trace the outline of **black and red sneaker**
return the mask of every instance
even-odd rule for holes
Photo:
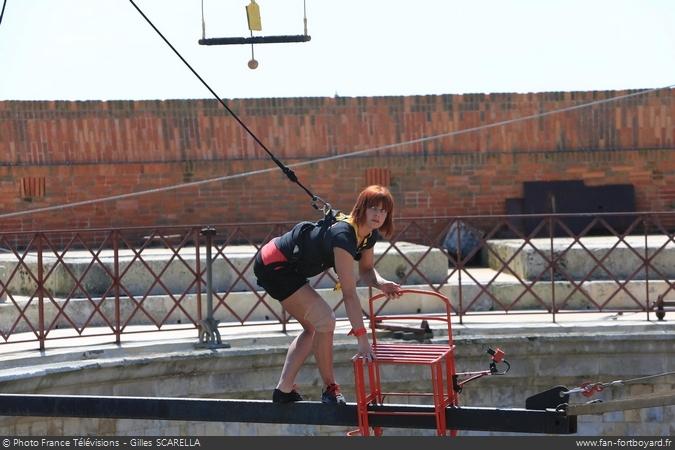
[[[295,402],[303,401],[303,396],[294,389],[290,392],[287,393],[275,388],[273,392],[273,397],[272,399],[273,403],[278,403],[283,404]]]
[[[345,405],[346,401],[344,397],[340,391],[340,388],[338,384],[333,383],[328,385],[322,394],[322,403],[328,404],[332,404]]]

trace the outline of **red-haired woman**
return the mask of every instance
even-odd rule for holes
[[[360,194],[349,216],[339,217],[331,226],[306,222],[298,224],[285,234],[272,240],[262,248],[256,257],[254,269],[259,285],[265,289],[270,296],[280,301],[284,309],[302,325],[303,330],[290,345],[279,381],[273,393],[273,403],[288,403],[303,400],[294,385],[295,378],[307,357],[313,352],[325,387],[322,393],[322,403],[344,404],[345,400],[335,380],[333,366],[333,334],[335,327],[335,316],[333,310],[309,284],[307,279],[333,266],[339,279],[347,316],[352,326],[352,332],[358,340],[358,354],[367,359],[373,359],[372,349],[366,334],[360,303],[356,290],[357,281],[380,290],[389,297],[400,296],[400,286],[381,277],[374,267],[373,248],[380,232],[386,237],[390,237],[393,231],[392,215],[394,204],[391,194],[387,188],[375,185],[365,188]],[[358,261],[358,275],[354,270],[354,261]]]

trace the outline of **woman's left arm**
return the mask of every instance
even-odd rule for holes
[[[385,279],[378,273],[374,266],[374,254],[373,247],[362,251],[360,260],[359,261],[359,280],[369,286],[379,289],[389,297],[397,297],[401,295],[401,288],[399,284]]]

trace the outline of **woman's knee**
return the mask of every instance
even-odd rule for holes
[[[313,336],[316,330],[315,326],[311,323],[307,321],[299,321],[299,322],[303,328],[304,333],[309,334],[307,335]]]
[[[305,320],[311,324],[312,324],[316,331],[321,333],[332,332],[334,331],[336,323],[336,317],[331,307],[322,300],[312,303],[305,313]]]

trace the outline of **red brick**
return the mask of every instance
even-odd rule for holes
[[[502,214],[505,198],[521,196],[524,181],[582,179],[589,184],[632,183],[636,189],[638,209],[672,209],[675,180],[675,157],[662,127],[672,122],[675,100],[670,89],[640,102],[619,102],[603,105],[597,114],[582,110],[451,137],[294,169],[303,184],[338,208],[349,210],[369,168],[389,169],[398,215]],[[36,207],[19,198],[14,181],[31,176],[46,177],[45,206],[152,189],[182,182],[187,159],[193,163],[192,181],[274,167],[267,156],[213,100],[127,102],[12,102],[0,102],[0,176],[0,203],[6,213]],[[565,93],[563,101],[548,93],[459,96],[238,100],[230,102],[260,139],[287,164],[463,129],[592,100],[596,92]],[[276,170],[272,172],[121,201],[78,208],[75,214],[41,214],[3,222],[4,229],[59,228],[87,224],[102,226],[150,225],[156,223],[218,223],[235,221],[296,220],[317,217],[309,205],[309,198]],[[634,143],[633,122],[641,127]],[[480,112],[484,112],[485,122],[480,122]],[[506,101],[513,109],[502,109]]]

